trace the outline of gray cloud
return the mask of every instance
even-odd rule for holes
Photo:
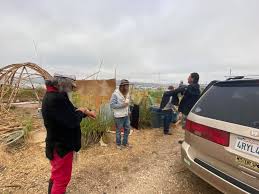
[[[140,1],[134,0],[99,0],[91,1],[77,0],[73,1],[65,0],[51,0],[39,1],[27,0],[23,1],[17,0],[0,1],[0,62],[1,66],[12,63],[28,61],[38,62],[50,72],[61,71],[68,71],[82,77],[97,71],[99,60],[104,59],[103,70],[101,76],[111,78],[114,74],[114,69],[117,65],[119,78],[125,77],[132,80],[143,81],[157,81],[160,73],[160,80],[167,82],[176,82],[187,77],[189,72],[196,71],[200,72],[202,82],[206,82],[212,79],[223,79],[231,67],[236,74],[259,74],[259,21],[259,14],[257,10],[259,4],[258,0],[219,0],[215,1],[201,0],[144,0]],[[33,44],[33,39],[37,43],[38,57],[36,57]]]

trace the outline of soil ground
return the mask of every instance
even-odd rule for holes
[[[67,193],[76,194],[87,194],[92,193],[100,194],[127,193],[161,194],[188,193],[195,194],[199,193],[206,194],[216,194],[221,193],[193,174],[184,167],[181,160],[179,140],[183,138],[183,130],[179,127],[173,130],[173,136],[163,136],[161,129],[148,129],[134,132],[130,138],[130,143],[134,146],[130,149],[118,150],[115,146],[115,138],[114,134],[108,134],[108,147],[102,147],[97,145],[81,150],[74,164],[72,179],[68,188]],[[25,193],[36,194],[47,193],[48,181],[50,169],[50,165],[44,154],[44,129],[42,128],[35,134],[36,140],[33,139],[26,144],[20,147],[4,148],[0,151],[0,193],[15,193],[19,194]]]

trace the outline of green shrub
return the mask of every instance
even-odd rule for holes
[[[160,104],[164,91],[163,89],[157,89],[155,90],[149,90],[148,93],[149,95],[152,99],[153,103],[158,105],[159,104]]]
[[[100,118],[98,116],[96,120],[84,119],[81,123],[81,128],[83,140],[83,147],[85,147],[89,145],[90,144],[99,142],[100,139],[109,129],[110,131],[113,125],[113,119],[112,122],[102,122]]]
[[[19,88],[15,99],[19,100],[20,102],[29,101],[33,101],[37,100],[35,93],[36,92],[39,98],[42,99],[45,93],[46,89],[42,87],[38,87],[34,90],[31,88]],[[12,93],[13,90],[14,89],[8,86],[4,86],[9,89],[7,91],[3,97],[4,102],[5,101],[9,100],[10,97]]]
[[[150,108],[153,104],[153,102],[151,96],[144,96],[141,101],[139,105],[139,112],[140,110],[139,118],[140,116],[139,121],[139,127],[143,129],[143,128],[147,128],[151,127],[151,113]]]
[[[101,105],[100,109],[97,114],[97,118],[95,120],[88,118],[83,119],[81,123],[82,140],[82,144],[84,148],[90,144],[99,142],[100,138],[109,130],[111,130],[111,129],[114,125],[113,117],[108,104],[104,104],[102,105]],[[72,101],[75,106],[80,107],[85,104],[80,98],[79,94],[75,92],[75,93],[72,94]]]

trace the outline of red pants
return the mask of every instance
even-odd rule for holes
[[[52,166],[51,173],[51,180],[53,181],[53,185],[51,190],[51,194],[63,194],[66,192],[66,188],[69,182],[70,182],[72,170],[73,154],[73,152],[68,152],[70,153],[66,154],[62,159],[56,152],[55,150],[53,160],[51,160],[51,168]]]

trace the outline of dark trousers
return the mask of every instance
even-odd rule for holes
[[[172,110],[164,110],[162,111],[164,118],[164,132],[165,134],[169,132],[171,122],[172,122],[173,113]]]
[[[139,105],[133,105],[135,106],[131,107],[131,111],[130,122],[131,126],[136,129],[139,129]]]

